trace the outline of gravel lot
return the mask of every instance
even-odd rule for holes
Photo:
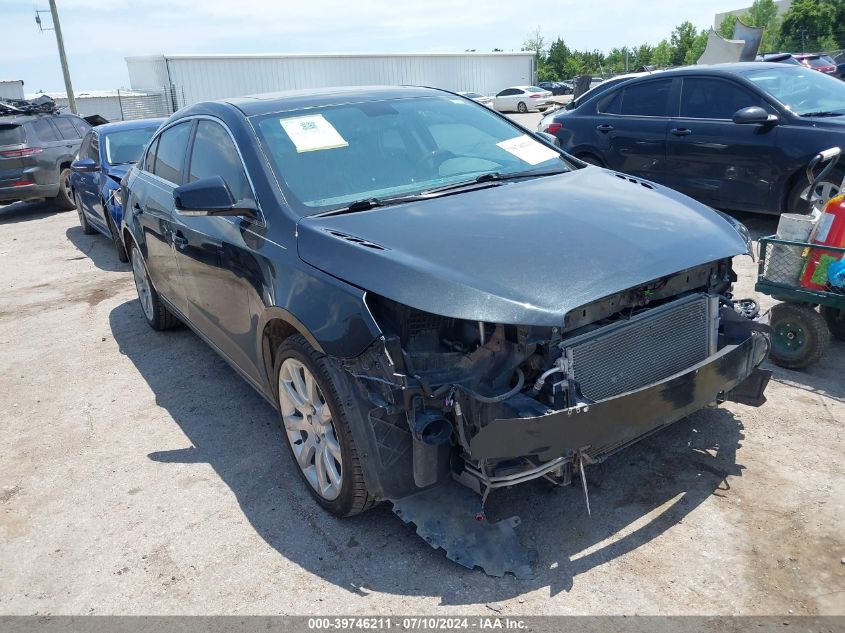
[[[430,548],[384,506],[345,522],[329,517],[313,503],[287,457],[274,410],[188,329],[156,334],[144,324],[128,266],[119,263],[107,238],[82,234],[75,212],[57,212],[42,202],[0,207],[0,407],[5,441],[0,445],[0,614],[492,614],[486,604],[495,602],[503,615],[556,614],[845,614],[845,480],[842,451],[845,420],[845,344],[836,342],[824,360],[805,373],[776,369],[767,405],[758,409],[732,404],[698,413],[588,471],[593,515],[588,519],[579,488],[553,489],[539,483],[492,495],[488,510],[493,518],[521,515],[520,536],[540,552],[535,580],[498,579],[458,567]],[[753,294],[754,263],[738,257],[739,294]],[[774,231],[774,218],[743,216],[757,236]],[[533,129],[538,115],[518,117]]]

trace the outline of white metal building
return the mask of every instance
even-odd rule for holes
[[[182,107],[199,101],[292,89],[358,85],[422,85],[438,87],[454,91],[475,91],[484,94],[493,94],[511,85],[531,84],[534,80],[534,54],[529,52],[497,53],[408,53],[386,54],[293,54],[229,55],[163,55],[126,58],[132,89],[172,89],[175,107]]]
[[[24,99],[24,94],[23,87],[24,83],[22,80],[0,80],[0,99]]]

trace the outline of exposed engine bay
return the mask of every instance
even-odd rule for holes
[[[359,358],[343,363],[371,403],[370,421],[377,430],[382,463],[399,471],[410,466],[407,489],[392,491],[390,499],[399,499],[451,479],[481,496],[481,510],[490,491],[542,477],[560,486],[571,483],[573,474],[580,475],[589,509],[584,466],[600,461],[625,446],[703,406],[731,398],[759,406],[769,376],[757,368],[769,349],[764,327],[741,315],[730,293],[735,276],[727,259],[688,269],[583,306],[565,315],[559,327],[537,327],[466,321],[427,313],[369,294],[368,304],[384,335]]]

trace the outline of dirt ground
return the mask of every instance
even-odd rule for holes
[[[824,360],[805,373],[775,369],[766,405],[758,409],[732,404],[702,411],[588,471],[593,517],[587,516],[579,487],[556,489],[537,483],[494,494],[488,506],[492,518],[521,515],[520,537],[539,551],[536,579],[495,578],[457,566],[429,547],[383,505],[353,520],[335,520],[314,505],[288,458],[273,410],[190,330],[155,333],[144,323],[128,266],[119,263],[106,237],[84,235],[73,212],[56,212],[45,204],[17,204],[0,209],[0,412],[4,442],[0,443],[0,614],[490,614],[490,602],[505,615],[576,614],[845,614],[845,476],[842,471],[845,416],[845,343],[835,343]],[[752,295],[755,264],[741,256],[739,294]],[[743,216],[757,236],[774,231],[774,218]]]

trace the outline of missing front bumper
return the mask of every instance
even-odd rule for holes
[[[729,399],[760,405],[765,399],[761,396],[769,377],[762,371],[754,372],[767,355],[768,343],[763,334],[754,331],[743,342],[733,345],[728,345],[702,362],[659,383],[591,404],[561,410],[544,416],[524,418],[496,419],[482,428],[470,441],[470,453],[474,459],[504,459],[529,456],[545,461],[586,451],[595,459],[600,459],[621,448],[714,402]],[[740,386],[746,399],[731,398],[731,392]],[[748,386],[752,394],[747,396]],[[745,384],[750,379],[753,384]]]

